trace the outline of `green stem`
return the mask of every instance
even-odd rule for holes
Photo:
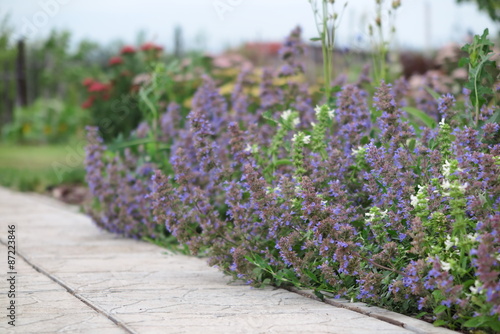
[[[478,81],[477,78],[477,74],[474,79],[474,83],[475,99],[475,111],[476,115],[475,119],[476,127],[478,127],[479,119],[479,104],[478,89],[477,85]],[[479,73],[481,69],[479,67],[477,73]]]

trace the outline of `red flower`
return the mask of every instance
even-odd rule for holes
[[[121,53],[122,55],[129,54],[133,54],[137,51],[136,50],[133,46],[125,46],[121,49]]]
[[[88,92],[102,92],[108,90],[110,87],[111,86],[95,81],[88,87]]]
[[[163,49],[164,48],[160,46],[150,42],[146,43],[141,46],[141,50],[146,51],[154,50],[158,51],[162,51]]]
[[[120,57],[112,57],[111,59],[110,57],[108,64],[111,66],[121,64],[123,63],[123,59]]]
[[[81,107],[85,109],[91,108],[95,99],[95,97],[94,96],[90,96],[86,101],[81,104]]]
[[[86,78],[82,81],[82,85],[86,87],[90,86],[94,81],[92,78]]]

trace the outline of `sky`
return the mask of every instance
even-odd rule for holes
[[[249,41],[281,41],[297,24],[302,27],[306,38],[316,37],[317,33],[309,0],[106,0],[0,0],[0,15],[8,13],[16,34],[31,39],[46,36],[52,28],[67,29],[73,33],[75,42],[85,38],[106,44],[120,39],[126,43],[134,44],[140,31],[145,32],[146,39],[168,47],[173,47],[173,31],[176,26],[181,26],[188,47],[216,52]],[[393,42],[395,46],[402,48],[422,49],[441,46],[450,42],[464,43],[467,32],[478,34],[488,27],[491,33],[498,33],[500,25],[492,22],[486,14],[479,12],[474,4],[456,4],[454,0],[402,0],[402,5],[396,14],[396,33]],[[367,32],[368,23],[373,22],[375,0],[349,0],[346,8],[341,12],[345,0],[336,0],[337,10],[342,13],[337,29],[337,45],[354,49],[369,45],[371,39]],[[384,0],[390,6],[391,0]]]

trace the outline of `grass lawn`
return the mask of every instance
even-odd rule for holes
[[[45,146],[25,145],[0,144],[0,185],[23,191],[32,191],[43,192],[50,187],[62,184],[74,184],[83,183],[85,174],[83,164],[83,155],[71,149],[71,145],[64,146],[44,145]]]

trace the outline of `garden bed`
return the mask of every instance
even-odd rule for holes
[[[320,299],[327,295],[368,303],[393,311],[432,320],[434,325],[464,330],[500,331],[500,260],[498,256],[500,248],[500,129],[497,102],[491,74],[479,72],[488,65],[494,72],[494,63],[489,60],[490,45],[485,34],[463,50],[481,50],[480,58],[468,58],[469,71],[478,74],[457,94],[430,79],[422,89],[412,90],[404,79],[373,81],[367,68],[357,82],[347,83],[340,77],[319,94],[307,86],[301,59],[304,48],[300,29],[295,29],[285,42],[281,52],[283,63],[278,69],[264,68],[257,81],[251,69],[243,70],[238,76],[231,94],[221,92],[221,81],[204,75],[201,85],[187,107],[169,100],[166,112],[160,112],[168,100],[162,89],[168,78],[163,66],[159,66],[139,93],[146,121],[127,139],[105,143],[97,128],[89,128],[86,164],[89,187],[94,199],[87,212],[101,228],[134,238],[146,238],[160,244],[172,235],[193,254],[207,256],[211,265],[249,284],[313,289]]]

